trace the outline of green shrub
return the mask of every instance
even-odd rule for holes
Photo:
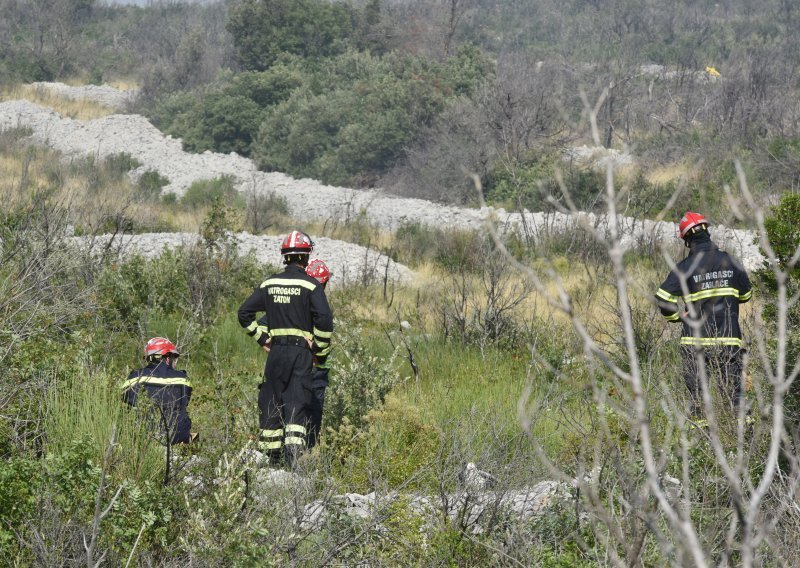
[[[392,54],[381,57],[350,51],[329,61],[307,66],[309,89],[293,91],[285,101],[268,109],[253,147],[253,157],[262,169],[288,172],[294,175],[314,177],[329,183],[368,185],[395,163],[405,147],[412,143],[445,107],[448,100],[459,94],[469,92],[488,71],[490,66],[473,52],[440,65],[423,58]]]
[[[136,184],[140,194],[147,199],[157,199],[161,194],[162,188],[169,184],[169,180],[158,172],[153,170],[148,170],[141,174]]]
[[[244,208],[244,203],[243,199],[236,189],[235,184],[235,179],[231,176],[223,176],[219,178],[207,180],[200,180],[191,184],[181,199],[181,204],[193,209],[213,206],[212,205],[216,199],[228,206],[233,206],[237,208]]]
[[[186,123],[181,130],[185,150],[196,152],[214,150],[224,153],[235,152],[245,156],[249,155],[252,142],[257,134],[264,112],[258,104],[245,96],[220,93],[205,96],[185,119]]]
[[[17,148],[20,140],[32,134],[32,130],[28,128],[17,127],[19,128],[0,129],[0,152],[5,153],[9,152]]]
[[[114,179],[120,179],[131,170],[141,166],[141,163],[128,153],[122,152],[123,153],[114,154],[107,156],[104,161],[104,166]]]
[[[347,419],[354,427],[361,428],[368,412],[382,403],[389,392],[401,381],[396,366],[398,351],[393,351],[389,357],[380,357],[371,354],[362,339],[362,331],[360,327],[337,322],[336,330],[334,335],[335,347],[333,351],[331,365],[332,369],[330,386],[327,390],[325,405],[325,427],[336,430]]]
[[[242,66],[248,70],[263,71],[268,69],[283,52],[308,57],[329,56],[344,51],[354,30],[355,10],[347,4],[326,2],[318,0],[267,0],[260,2],[245,0],[232,6],[226,26],[232,36],[237,58]]]
[[[36,460],[24,457],[18,457],[11,459],[0,459],[0,553],[5,558],[9,559],[17,556],[17,536],[14,531],[20,528],[31,516],[35,508],[42,479],[42,472],[40,463]]]
[[[245,297],[263,277],[264,268],[251,257],[241,257],[226,249],[218,251],[199,246],[167,251],[157,258],[147,259],[138,256],[121,263],[105,267],[98,277],[97,301],[101,307],[100,319],[112,329],[136,330],[153,315],[196,318],[206,321],[216,315],[223,304],[227,305],[231,298]]]
[[[785,284],[787,301],[800,292],[800,262],[790,266],[790,262],[800,245],[800,194],[788,193],[783,195],[778,205],[772,208],[771,213],[764,221],[768,239],[781,268],[789,273]],[[778,305],[778,282],[772,270],[766,266],[756,274],[766,297],[762,314],[770,330],[768,334],[770,350],[774,353],[777,348],[775,328],[779,314]],[[796,302],[787,309],[786,368],[793,369],[800,356],[800,303]],[[795,444],[800,443],[800,388],[796,380],[790,388],[785,402],[788,425],[795,437]]]
[[[254,234],[259,234],[269,228],[285,223],[290,213],[287,199],[273,191],[262,193],[258,193],[254,191],[248,196],[248,200],[245,217],[245,222],[250,232]]]
[[[434,464],[439,446],[439,435],[434,427],[423,420],[419,410],[398,398],[388,395],[382,404],[368,413],[364,420],[364,430],[356,434],[348,422],[343,423],[339,430],[330,432],[331,438],[326,441],[324,447],[341,459],[340,467],[334,469],[347,487],[360,489],[366,492],[372,489],[371,482],[378,479],[392,488],[414,489],[435,487]]]

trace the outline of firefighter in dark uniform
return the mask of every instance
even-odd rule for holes
[[[313,244],[308,236],[299,231],[293,231],[282,241],[281,252],[286,266],[285,270],[266,279],[238,309],[238,321],[268,354],[265,370],[265,380],[260,386],[259,399],[260,421],[259,448],[270,457],[270,462],[277,463],[283,455],[290,467],[294,467],[298,456],[306,446],[312,401],[312,365],[314,356],[321,365],[326,364],[333,327],[333,318],[323,288],[316,279],[306,274],[309,256],[313,249]],[[259,312],[265,312],[267,325],[260,325],[256,317]]]
[[[185,371],[175,369],[175,364],[179,355],[177,348],[171,341],[162,337],[155,337],[148,341],[144,350],[144,355],[147,365],[143,368],[132,371],[122,386],[124,401],[135,408],[143,391],[151,399],[158,411],[159,428],[164,432],[170,444],[188,443],[196,438],[196,434],[191,432],[192,423],[188,413],[188,406],[191,398],[192,388]]]
[[[723,395],[735,411],[741,403],[743,361],[742,336],[739,324],[739,305],[750,300],[752,295],[751,285],[747,273],[739,261],[727,253],[720,250],[710,237],[707,220],[700,214],[688,211],[679,223],[679,233],[690,252],[669,274],[656,293],[656,299],[662,314],[669,322],[682,322],[683,328],[680,342],[684,369],[684,380],[690,394],[690,411],[693,418],[702,419],[703,414],[702,389],[706,388],[701,379],[701,364],[705,369],[705,377],[716,375]],[[686,308],[681,312],[678,303],[682,299]]]
[[[313,362],[312,381],[311,385],[313,394],[309,411],[309,425],[307,443],[308,449],[312,448],[317,444],[321,432],[321,428],[325,394],[329,381],[330,366],[327,360],[327,355],[330,350],[329,341],[323,348],[322,364],[320,361],[321,357],[315,356]],[[305,273],[316,279],[321,285],[324,290],[331,277],[331,272],[325,263],[319,259],[310,260]],[[269,330],[266,314],[258,320],[258,328],[263,333]]]

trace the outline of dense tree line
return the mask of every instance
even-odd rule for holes
[[[475,203],[474,189],[464,170],[478,174],[490,201],[514,207],[546,208],[548,195],[560,196],[560,178],[590,206],[604,182],[581,165],[563,161],[564,148],[589,141],[588,114],[594,107],[603,146],[629,150],[638,158],[634,181],[656,206],[663,205],[677,184],[715,212],[715,190],[734,181],[731,158],[744,158],[753,190],[769,197],[792,185],[798,177],[797,33],[800,29],[800,7],[786,0],[665,3],[599,0],[489,2],[482,0],[377,0],[344,2],[269,0],[244,0],[198,5],[155,3],[146,7],[108,7],[89,0],[2,0],[4,18],[0,28],[0,75],[21,80],[79,77],[98,82],[119,73],[136,76],[144,91],[138,109],[194,150],[236,151],[253,157],[261,167],[357,187],[378,184],[400,193],[459,203]],[[650,170],[679,164],[683,177],[653,182]],[[628,204],[632,212],[647,214],[647,207]]]

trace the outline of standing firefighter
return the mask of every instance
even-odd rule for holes
[[[325,391],[328,385],[330,367],[327,361],[327,356],[330,350],[329,343],[322,351],[322,357],[318,354],[315,358],[315,364],[312,375],[312,402],[310,413],[309,447],[316,446],[321,430]],[[322,260],[314,259],[308,265],[306,273],[316,279],[324,290],[331,277],[331,273],[327,266]]]
[[[179,355],[177,348],[171,341],[162,337],[154,337],[147,342],[144,351],[146,366],[132,372],[122,386],[123,392],[123,400],[131,406],[137,406],[143,390],[158,410],[159,427],[164,431],[170,444],[190,443],[198,436],[190,431],[192,423],[188,413],[188,405],[193,391],[185,371],[175,369],[175,364]]]
[[[330,367],[327,361],[327,357],[331,346],[323,343],[322,350],[314,356],[311,387],[312,391],[311,405],[309,409],[309,423],[307,445],[309,449],[316,445],[320,436],[325,393],[328,385]],[[315,259],[310,261],[306,269],[306,274],[316,279],[324,290],[331,277],[331,273],[326,264],[321,259]],[[258,328],[264,331],[269,329],[267,316],[263,315],[258,321]]]
[[[690,252],[669,274],[655,295],[662,314],[669,322],[682,322],[683,328],[680,342],[684,369],[684,379],[690,394],[690,410],[693,417],[700,419],[703,415],[702,390],[706,388],[703,379],[715,373],[723,395],[734,410],[739,407],[742,395],[742,337],[738,319],[740,304],[750,300],[752,293],[748,275],[738,260],[720,250],[710,237],[707,220],[700,214],[688,211],[680,221],[679,232]],[[686,309],[681,314],[678,303],[682,298]]]
[[[333,318],[323,288],[316,279],[306,274],[309,256],[313,249],[313,244],[308,236],[299,231],[292,231],[282,242],[281,251],[286,267],[284,271],[267,278],[239,308],[238,317],[240,323],[268,353],[265,371],[265,380],[260,386],[259,400],[260,420],[259,448],[270,456],[270,462],[279,462],[282,452],[290,466],[294,467],[297,458],[306,445],[312,400],[312,362],[315,355],[320,364],[325,364],[330,347],[330,340],[333,329]],[[267,325],[260,325],[256,318],[258,312],[265,312]]]

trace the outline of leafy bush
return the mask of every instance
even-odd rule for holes
[[[244,155],[249,155],[251,145],[258,131],[263,115],[263,109],[259,104],[244,96],[215,93],[203,97],[190,113],[185,116],[186,122],[180,130],[183,139],[184,149],[198,153],[207,150],[214,150],[225,153],[235,152]]]
[[[561,171],[558,156],[541,156],[528,163],[512,169],[496,170],[490,173],[486,185],[486,201],[507,205],[515,209],[527,209],[531,211],[551,211],[555,207],[548,202],[551,199],[566,206],[566,199],[556,176],[557,171],[561,172],[564,188],[577,208],[581,210],[594,210],[603,208],[602,196],[605,190],[605,173],[588,168],[570,167]]]
[[[158,172],[154,170],[146,170],[139,178],[136,184],[140,194],[147,199],[157,199],[161,194],[162,188],[169,184],[169,180]]]
[[[243,199],[236,189],[235,184],[235,179],[231,176],[223,176],[218,178],[209,180],[200,180],[191,184],[181,199],[181,204],[194,209],[211,206],[215,200],[219,200],[228,205],[232,205],[238,208],[243,208],[244,204]]]
[[[273,191],[269,191],[265,193],[257,192],[254,187],[253,192],[247,196],[247,207],[245,217],[245,223],[251,233],[256,234],[260,233],[271,227],[278,225],[285,222],[290,213],[287,199]]]
[[[141,166],[141,163],[128,153],[122,152],[123,153],[114,154],[107,156],[104,161],[104,164],[106,168],[110,173],[115,174],[117,179],[128,173],[131,170]]]
[[[775,253],[781,269],[789,271],[786,285],[787,299],[797,295],[800,290],[800,263],[789,264],[800,246],[800,194],[787,193],[783,195],[778,205],[772,208],[771,213],[764,221],[768,239]],[[777,296],[778,282],[772,270],[766,267],[757,273],[767,296],[762,312],[765,321],[774,329],[778,316],[778,300]],[[787,368],[792,369],[800,356],[800,303],[796,302],[787,310]],[[800,441],[800,388],[795,380],[786,397],[786,407],[787,419],[795,437],[795,445]],[[775,349],[775,333],[769,333],[771,347]]]
[[[476,76],[487,73],[489,67],[478,54],[457,58],[442,66],[423,59],[393,54],[377,57],[361,53],[348,52],[324,64],[308,68],[310,92],[294,90],[286,101],[269,109],[253,147],[253,156],[261,168],[288,172],[295,175],[315,177],[329,183],[367,185],[393,164],[401,152],[444,107],[448,99],[475,86]]]
[[[226,27],[233,37],[237,57],[241,65],[248,70],[262,71],[268,69],[283,52],[308,57],[322,57],[341,53],[348,44],[348,39],[352,37],[357,19],[356,11],[347,4],[326,2],[319,0],[267,0],[260,2],[242,0],[233,5]]]
[[[323,447],[337,456],[341,462],[335,471],[346,486],[371,491],[373,481],[378,480],[392,488],[429,488],[435,486],[433,468],[439,445],[439,435],[433,426],[424,421],[418,409],[389,394],[382,404],[368,413],[364,419],[364,429],[356,433],[348,422],[343,423],[344,428],[330,432],[331,438],[326,441]]]
[[[6,558],[15,558],[17,549],[17,539],[14,531],[24,523],[32,514],[37,502],[37,496],[42,474],[40,464],[35,460],[23,457],[0,460],[0,553]]]
[[[346,420],[357,429],[362,426],[369,411],[381,404],[389,392],[400,383],[400,377],[396,367],[397,349],[388,357],[379,357],[372,355],[362,341],[362,328],[337,322],[331,366],[331,382],[326,394],[325,407],[325,428],[336,430]]]
[[[102,307],[100,315],[104,323],[114,329],[127,329],[133,331],[152,314],[164,316],[174,315],[182,318],[187,315],[205,321],[215,316],[221,305],[226,304],[233,298],[243,297],[262,276],[263,268],[251,257],[240,257],[224,249],[219,252],[201,247],[165,251],[160,257],[150,260],[139,257],[134,257],[123,263],[107,267],[100,275],[98,281],[97,300]]]

